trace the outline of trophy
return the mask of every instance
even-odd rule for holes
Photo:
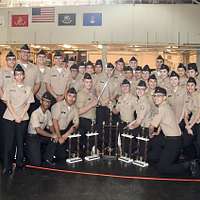
[[[66,162],[72,164],[70,163],[74,163],[81,162],[83,160],[80,157],[80,139],[81,135],[78,133],[74,133],[76,134],[72,134],[68,136],[69,140],[68,146],[69,156],[67,160],[66,158]],[[76,153],[72,155],[72,140],[76,140],[77,142],[76,149]]]
[[[133,161],[132,157],[131,159],[132,149],[132,143],[134,136],[133,137],[130,133],[129,135],[129,130],[126,129],[126,131],[125,129],[121,135],[122,139],[122,149],[121,156],[119,158],[120,161],[127,163],[132,163]],[[125,139],[129,141],[128,144],[128,152],[125,151]]]
[[[145,128],[143,127],[142,126],[141,135],[139,130],[138,135],[136,138],[137,140],[137,153],[136,158],[137,159],[133,160],[133,164],[141,167],[146,167],[150,164],[147,163],[147,150],[149,139],[147,135],[145,133]]]
[[[86,161],[91,161],[100,159],[99,153],[97,151],[98,137],[99,133],[95,132],[94,127],[95,121],[93,120],[92,119],[91,132],[89,132],[86,134],[87,140],[87,156],[85,158]],[[90,151],[90,142],[93,137],[94,139],[94,146],[92,147],[92,151]]]

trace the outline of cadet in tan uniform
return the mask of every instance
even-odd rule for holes
[[[79,119],[78,110],[76,106],[75,105],[77,94],[75,89],[73,88],[69,88],[65,94],[65,99],[62,101],[60,101],[53,105],[51,111],[53,120],[53,124],[55,129],[55,131],[58,137],[59,145],[57,145],[56,155],[56,159],[58,160],[62,160],[66,159],[67,155],[66,151],[67,147],[67,140],[69,135],[75,132],[75,131],[78,127],[79,123]]]
[[[148,80],[148,85],[147,85],[148,87],[146,92],[146,96],[147,96],[151,106],[151,118],[156,114],[158,110],[153,101],[153,95],[155,91],[155,89],[157,86],[157,79],[155,75],[156,74],[152,74],[152,76],[151,74]]]
[[[148,80],[150,76],[151,72],[150,67],[149,69],[149,65],[145,65],[142,69],[142,78],[146,83],[147,84],[148,84]]]
[[[85,73],[86,67],[84,62],[80,62],[78,65],[79,75],[80,79],[82,79]]]
[[[172,109],[175,113],[176,119],[178,123],[181,123],[184,117],[184,108],[186,93],[186,88],[179,85],[179,75],[174,71],[173,70],[170,74],[170,78],[171,92],[170,96],[168,96],[168,100],[167,100],[169,104],[172,108]]]
[[[123,72],[125,64],[125,63],[123,59],[124,58],[120,58],[115,62],[116,68],[115,66],[114,77],[118,82],[119,86],[119,90],[120,89],[120,85],[121,83],[124,79],[124,70]]]
[[[184,154],[189,157],[195,158],[196,156],[200,157],[200,95],[198,91],[196,91],[196,82],[194,78],[190,77],[187,82],[187,94],[185,104],[184,117],[185,127],[185,131],[183,132],[184,150]]]
[[[196,63],[189,63],[188,66],[187,70],[187,74],[188,78],[191,77],[195,78],[196,82],[196,87],[199,92],[200,90],[200,85],[199,74],[198,69]]]
[[[62,63],[63,59],[62,54],[61,52],[57,50],[54,55],[54,63],[55,65],[50,69],[45,77],[46,88],[48,92],[52,93],[51,94],[55,99],[53,103],[61,101],[64,99],[64,95],[65,91],[67,88],[67,83],[69,78],[69,74],[66,69],[66,68],[63,67]]]
[[[35,103],[37,108],[38,107],[40,106],[40,100],[42,96],[46,91],[46,86],[44,81],[45,77],[48,73],[50,69],[50,68],[46,66],[46,52],[42,49],[40,49],[37,53],[37,57],[36,66],[38,67],[40,75],[41,82],[41,86],[37,94],[36,95],[36,100],[35,98],[36,103]]]
[[[129,81],[130,85],[131,93],[134,95],[136,95],[136,82],[134,77],[133,68],[129,66],[126,66],[124,69],[124,73],[125,79],[127,79]]]
[[[70,74],[67,85],[67,88],[72,88],[72,87],[76,89],[77,92],[82,89],[83,85],[83,83],[82,79],[79,79],[78,74],[79,76],[78,66],[77,64],[73,64],[70,68]]]
[[[146,83],[142,80],[140,80],[136,88],[137,99],[136,102],[136,116],[137,114],[136,120],[133,120],[130,124],[129,122],[128,126],[130,129],[134,129],[134,134],[146,134],[142,136],[148,136],[148,128],[150,123],[151,117],[151,108],[150,103],[147,96],[145,94],[147,87]]]
[[[35,165],[39,166],[43,163],[52,166],[54,166],[53,159],[54,154],[55,154],[58,138],[58,137],[55,132],[53,125],[52,119],[51,112],[48,110],[51,104],[52,97],[50,93],[49,92],[45,92],[42,96],[40,100],[41,104],[39,108],[34,111],[31,116],[28,128],[28,132],[26,141],[27,147],[27,154],[28,160],[31,165]],[[45,149],[44,147],[45,144]]]
[[[102,73],[103,71],[103,67],[102,60],[98,59],[97,61],[96,59],[95,68],[95,74],[98,75]]]
[[[133,69],[133,73],[135,73],[135,70],[138,65],[138,61],[137,60],[133,55],[129,61],[129,66]]]
[[[137,66],[135,70],[135,79],[136,87],[137,85],[142,78],[142,67],[141,66]]]
[[[20,64],[17,64],[14,70],[14,77],[15,81],[5,89],[2,100],[6,102],[7,108],[3,116],[4,122],[3,120],[4,143],[4,168],[3,173],[8,175],[12,173],[12,165],[15,153],[16,147],[17,147],[16,165],[18,169],[23,167],[23,144],[28,122],[29,117],[27,112],[30,104],[34,102],[34,98],[33,96],[32,89],[28,86],[24,85],[23,81],[25,76],[25,72]]]
[[[155,72],[153,69],[153,73],[156,75],[157,79],[160,75],[160,68],[163,63],[164,65],[164,59],[160,54],[156,59],[156,67]]]
[[[132,93],[131,95],[130,88],[130,82],[126,79],[125,78],[121,84],[122,95],[120,96],[116,105],[113,109],[113,113],[117,114],[120,113],[121,124],[123,124],[123,127],[127,126],[127,124],[128,124],[134,120],[135,120],[134,116],[134,112],[136,109],[136,105],[137,99]]]
[[[163,143],[161,144],[154,145],[152,149],[149,153],[148,158],[150,162],[155,162],[156,165],[160,173],[167,174],[184,174],[192,165],[192,175],[196,175],[198,172],[198,164],[197,162],[193,162],[177,163],[177,159],[179,156],[181,148],[181,131],[179,127],[174,113],[170,106],[168,105],[166,101],[167,97],[167,93],[166,89],[159,87],[155,88],[154,99],[155,104],[159,107],[159,111],[157,115],[155,115],[155,116],[151,122],[150,127],[150,136],[153,137],[158,134],[160,132],[154,133],[154,128],[156,128],[160,127],[164,135],[163,139]]]
[[[112,107],[116,102],[116,99],[120,91],[119,92],[119,87],[118,82],[114,77],[113,75],[114,71],[114,66],[111,64],[113,63],[108,63],[105,70],[106,77],[104,78],[99,79],[97,83],[96,84],[96,90],[97,96],[100,96],[98,104],[99,104],[96,111],[96,115],[97,129],[100,134],[102,132],[102,128],[103,122],[105,122],[107,126],[108,125],[110,121],[110,116],[113,118],[111,119],[117,121],[116,117],[117,118],[116,116],[112,115],[111,111]]]
[[[160,75],[158,79],[158,85],[161,87],[165,88],[167,90],[168,96],[171,92],[170,91],[170,87],[169,72],[169,67],[167,65],[163,64],[160,66]]]
[[[3,95],[5,88],[6,87],[11,84],[14,80],[14,68],[16,64],[16,57],[11,50],[10,50],[6,56],[6,67],[1,67],[0,70],[0,126],[1,130],[3,129],[2,125],[2,121],[3,115],[6,109],[6,105],[1,99]],[[0,131],[0,160],[3,160],[3,133],[4,132]]]
[[[93,81],[91,76],[89,73],[85,73],[83,81],[84,83],[83,89],[77,93],[77,100],[76,104],[78,108],[79,112],[79,116],[80,124],[79,129],[81,136],[81,150],[83,154],[86,152],[86,148],[85,150],[86,144],[86,134],[91,131],[91,126],[93,121],[94,122],[96,119],[96,112],[97,98],[93,92],[92,87],[93,89]]]
[[[20,52],[20,59],[16,62],[18,63],[22,66],[25,72],[25,77],[24,84],[27,86],[31,87],[33,92],[34,96],[36,96],[40,88],[40,83],[41,83],[39,70],[35,65],[30,62],[29,63],[30,53],[30,49],[28,45],[26,44],[25,44],[21,47]],[[30,116],[33,111],[37,108],[37,104],[33,103],[34,104],[31,104],[28,112]]]
[[[185,87],[186,87],[187,81],[188,80],[186,72],[186,68],[184,64],[183,63],[179,63],[178,67],[177,68],[177,72],[180,78],[179,79],[179,85]]]
[[[86,69],[85,73],[88,73],[93,76],[95,72],[94,69],[95,71],[94,66],[94,64],[90,61],[89,60],[86,64]]]

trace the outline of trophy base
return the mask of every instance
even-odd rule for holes
[[[106,160],[113,160],[117,159],[117,157],[112,155],[104,155],[106,154],[102,155],[102,158]]]
[[[90,156],[86,156],[84,159],[87,161],[91,161],[100,159],[100,156],[98,155],[94,155]]]
[[[139,160],[134,160],[132,163],[137,166],[144,167],[148,167],[149,165],[147,162]]]
[[[66,159],[66,162],[71,164],[74,163],[81,162],[83,160],[79,157],[74,157],[76,158],[70,158]]]
[[[133,161],[134,160],[128,157],[120,156],[122,157],[119,157],[118,161],[119,160],[126,163],[132,163]]]

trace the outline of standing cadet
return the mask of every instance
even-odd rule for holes
[[[117,103],[114,107],[112,111],[116,114],[120,114],[120,118],[119,133],[121,134],[123,133],[123,129],[131,122],[134,120],[135,120],[134,113],[136,110],[136,105],[137,99],[131,92],[130,84],[128,80],[126,79],[125,78],[121,84],[122,95],[119,98]],[[125,143],[125,146],[126,150],[128,146]]]
[[[3,116],[4,147],[4,168],[3,173],[9,175],[12,173],[12,165],[15,153],[17,146],[16,165],[17,168],[23,168],[23,147],[24,137],[27,130],[27,125],[29,117],[27,112],[29,108],[30,104],[34,102],[34,99],[32,91],[30,87],[25,85],[24,84],[25,73],[21,65],[18,63],[14,70],[14,77],[15,81],[6,88],[3,95],[2,100],[6,102],[7,108]]]
[[[69,88],[65,94],[65,98],[63,101],[59,101],[55,104],[52,107],[51,114],[52,112],[53,124],[58,138],[59,144],[60,145],[57,145],[56,155],[56,159],[58,160],[62,160],[66,159],[67,155],[66,148],[67,150],[67,142],[68,136],[75,132],[79,124],[79,119],[77,107],[75,105],[77,94],[75,89],[73,88]]]
[[[55,98],[53,103],[61,101],[64,99],[64,94],[67,87],[67,83],[69,78],[69,74],[66,69],[66,68],[63,67],[62,63],[63,59],[61,51],[57,50],[54,55],[54,63],[55,65],[50,69],[45,77],[46,88],[48,92],[50,92],[53,97]]]
[[[30,53],[30,49],[28,45],[26,44],[25,44],[21,47],[20,52],[20,57],[19,61],[17,61],[22,67],[25,72],[25,77],[24,84],[27,86],[31,87],[31,88],[33,92],[34,96],[36,96],[40,88],[40,82],[41,82],[40,78],[40,74],[39,70],[35,65],[30,62],[29,63]],[[33,104],[31,104],[29,110],[29,116],[37,107],[37,105]]]
[[[97,59],[99,60],[96,60],[95,67],[95,74],[98,75],[102,73],[103,71],[103,64],[101,59]]]
[[[81,148],[83,155],[86,151],[86,148],[85,150],[86,144],[86,134],[91,131],[91,126],[93,122],[93,125],[96,119],[96,111],[97,99],[94,93],[93,92],[93,81],[91,76],[89,73],[85,73],[83,81],[84,85],[82,90],[78,92],[77,97],[77,102],[76,104],[78,108],[79,114],[80,125],[79,128],[81,135]]]
[[[179,76],[179,85],[185,87],[187,83],[187,79],[186,68],[184,64],[183,63],[179,63],[178,67],[177,68],[177,72]]]
[[[116,105],[115,107],[114,105],[113,112],[116,114],[120,113],[120,120],[123,128],[128,125],[128,124],[134,120],[135,120],[134,116],[134,112],[136,109],[136,105],[137,99],[132,93],[131,95],[130,86],[130,82],[126,79],[125,78],[121,84],[122,95],[120,96]]]
[[[188,78],[191,77],[195,78],[196,82],[196,87],[199,92],[200,90],[200,85],[199,74],[198,69],[196,63],[189,63],[188,66],[187,70],[187,74]]]
[[[44,80],[45,77],[48,73],[50,69],[50,68],[46,66],[46,52],[42,49],[41,49],[37,52],[36,65],[38,67],[40,75],[41,82],[41,86],[37,94],[36,93],[36,97],[35,101],[36,107],[39,107],[40,105],[40,100],[42,96],[46,91],[46,86]]]
[[[198,171],[198,164],[196,161],[190,162],[181,163],[177,163],[177,159],[179,156],[181,148],[181,131],[178,125],[175,115],[173,111],[166,101],[167,97],[167,93],[166,89],[160,87],[156,87],[154,95],[154,102],[159,108],[158,114],[155,115],[151,122],[150,127],[150,136],[153,137],[161,132],[154,133],[154,128],[160,127],[164,135],[162,143],[158,143],[158,144],[153,146],[152,150],[149,153],[148,158],[150,162],[155,162],[159,172],[165,174],[182,174],[186,172],[190,168],[193,176],[197,175]]]
[[[148,87],[146,92],[146,96],[148,97],[149,102],[151,106],[151,117],[153,117],[157,112],[157,108],[154,103],[153,100],[153,95],[155,91],[155,89],[157,86],[157,79],[155,75],[156,74],[152,74],[152,76],[151,74],[148,80],[148,85],[147,85]]]
[[[35,165],[40,166],[43,160],[45,164],[47,164],[51,166],[55,164],[52,161],[54,156],[58,139],[58,137],[56,134],[53,126],[51,112],[48,110],[51,104],[52,97],[50,93],[49,92],[45,92],[42,96],[40,100],[40,107],[33,112],[30,118],[30,120],[28,128],[28,132],[26,141],[27,145],[27,154],[28,160],[31,165]]]
[[[124,75],[125,79],[127,79],[129,81],[130,85],[131,93],[135,95],[136,95],[136,82],[134,77],[133,68],[129,66],[126,66],[124,69]]]
[[[129,66],[133,69],[133,73],[135,73],[135,70],[138,65],[138,61],[137,60],[133,55],[129,61]]]
[[[80,80],[78,76],[79,74],[78,70],[78,66],[77,64],[73,64],[70,68],[70,74],[67,85],[67,88],[73,88],[71,87],[76,88],[74,89],[78,92],[83,86],[83,84],[82,80]]]
[[[121,83],[124,79],[124,73],[123,69],[124,70],[125,63],[123,59],[124,58],[120,58],[115,62],[116,68],[115,66],[114,77],[118,82],[119,86],[120,89],[120,85]]]
[[[6,105],[1,99],[3,95],[5,88],[6,87],[12,83],[14,79],[13,80],[14,72],[14,68],[16,64],[16,57],[12,51],[9,51],[7,55],[6,56],[6,64],[7,66],[5,68],[1,67],[0,70],[0,126],[1,130],[3,129],[2,125],[2,121],[3,115],[5,111],[6,107]],[[4,132],[0,131],[0,160],[4,159],[3,158],[3,133]]]
[[[170,87],[169,72],[169,67],[167,65],[163,64],[160,66],[160,76],[158,78],[158,85],[161,87],[165,88],[167,91],[169,96],[170,92]]]
[[[170,74],[170,77],[171,93],[168,99],[168,102],[172,109],[175,113],[176,119],[178,123],[180,123],[184,117],[184,107],[186,94],[186,90],[185,87],[181,87],[179,84],[179,75],[174,71],[173,70]]]
[[[142,78],[146,83],[147,84],[148,84],[148,80],[151,73],[151,71],[149,67],[149,65],[145,65],[142,69]]]
[[[107,126],[108,125],[110,121],[110,117],[112,114],[112,108],[115,103],[116,103],[116,99],[119,93],[120,93],[119,89],[119,85],[117,80],[115,79],[113,75],[114,71],[114,66],[111,64],[113,63],[108,63],[106,68],[105,71],[106,76],[103,78],[99,79],[97,83],[96,84],[96,92],[98,97],[100,97],[98,102],[99,106],[97,108],[96,113],[97,129],[100,134],[102,132],[102,128],[103,122],[105,122]],[[112,118],[114,117],[113,115]]]
[[[142,80],[140,80],[136,88],[137,99],[136,102],[136,116],[137,114],[136,120],[133,120],[130,124],[129,122],[128,126],[130,129],[134,129],[135,134],[140,133],[143,131],[144,136],[148,136],[147,131],[148,133],[148,128],[150,123],[151,115],[151,108],[150,103],[147,96],[145,94],[147,87],[146,83]]]

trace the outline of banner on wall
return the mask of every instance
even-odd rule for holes
[[[12,22],[11,20],[11,26],[14,27],[28,27],[28,15],[12,15],[11,18]]]
[[[0,27],[4,27],[5,25],[4,16],[0,16]]]
[[[83,16],[83,26],[102,26],[102,13],[84,13]]]
[[[76,25],[76,15],[75,13],[71,13],[67,14],[68,13],[64,14],[58,14],[58,25],[61,26],[71,26]]]
[[[54,22],[55,20],[55,8],[53,7],[35,7],[37,8],[32,8],[32,23],[41,23],[45,22],[43,23]]]

